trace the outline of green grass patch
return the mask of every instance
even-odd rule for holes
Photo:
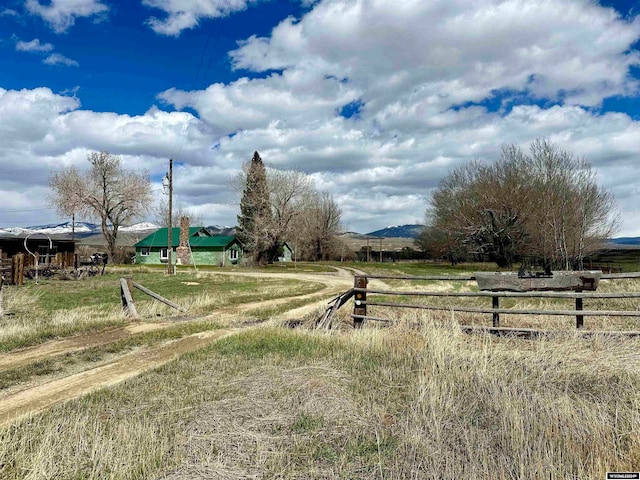
[[[311,339],[298,336],[291,336],[285,331],[265,335],[264,330],[260,329],[228,337],[219,341],[210,348],[218,354],[240,357],[254,360],[271,356],[287,359],[300,357],[309,358],[317,354],[321,347],[322,342],[320,338]]]
[[[94,322],[68,323],[68,324],[53,322],[48,318],[43,315],[38,318],[34,323],[29,323],[29,318],[23,320],[19,319],[8,328],[11,330],[16,330],[16,333],[3,331],[0,327],[0,333],[4,333],[5,338],[0,339],[0,352],[9,352],[16,349],[28,347],[56,339],[71,336],[83,332],[99,332],[111,328],[124,326],[130,322],[123,318],[103,318],[99,319]]]
[[[166,275],[160,271],[130,274],[133,280],[158,294],[175,302],[179,302],[187,298],[209,293],[214,293],[220,296],[224,304],[230,305],[245,302],[248,298],[260,300],[266,295],[261,293],[265,286],[279,287],[283,289],[282,295],[286,294],[285,288],[297,288],[300,282],[294,280],[270,279],[261,279],[210,274],[194,275],[189,271],[173,276]],[[112,272],[100,277],[91,277],[83,281],[65,281],[53,280],[43,281],[36,285],[28,282],[23,288],[38,295],[38,306],[46,312],[84,307],[106,310],[120,304],[119,281],[124,272]],[[155,301],[135,288],[133,293],[136,303],[149,303]],[[319,286],[311,285],[303,291],[314,291]]]
[[[296,416],[291,428],[291,432],[299,434],[311,432],[316,430],[324,425],[324,418],[320,416],[317,416],[303,412]]]
[[[29,365],[14,369],[0,372],[0,389],[4,389],[14,385],[39,376],[49,375],[63,370],[60,361],[50,358],[35,362]]]
[[[475,271],[492,271],[496,270],[495,264],[487,263],[464,263],[453,266],[443,263],[419,262],[351,262],[339,263],[333,262],[328,264],[338,267],[345,267],[360,270],[372,275],[398,275],[417,276],[440,275],[469,275]]]
[[[129,273],[136,282],[188,309],[191,315],[207,315],[213,310],[253,302],[298,296],[314,292],[324,287],[322,284],[285,278],[255,278],[203,273],[197,275],[187,272],[170,276],[146,269],[119,269],[100,277],[92,277],[82,281],[46,280],[37,285],[30,282],[20,287],[8,287],[5,294],[5,310],[10,314],[0,318],[0,351],[7,351],[82,332],[93,332],[127,323],[120,306],[120,277]],[[135,289],[134,298],[139,314],[144,318],[167,317],[178,313]]]

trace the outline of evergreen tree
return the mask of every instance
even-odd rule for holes
[[[273,245],[272,232],[272,218],[270,204],[269,192],[265,167],[258,152],[256,150],[246,172],[246,182],[240,204],[240,213],[238,217],[237,237],[243,243],[245,248],[251,255],[254,262],[258,264],[265,264]]]

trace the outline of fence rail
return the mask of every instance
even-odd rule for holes
[[[442,275],[420,276],[392,275],[370,275],[360,275],[361,277],[369,279],[385,279],[408,280],[422,280],[445,281],[475,281],[476,277],[472,275],[467,276],[455,275]],[[640,278],[640,272],[628,272],[626,273],[620,273],[602,274],[600,280],[631,279]]]
[[[457,292],[394,290],[367,288],[369,279],[417,281],[475,281],[475,276],[457,276],[445,275],[423,276],[379,275],[360,275],[355,277],[353,290],[354,302],[354,310],[352,316],[355,328],[360,328],[365,320],[384,322],[393,322],[393,320],[369,315],[366,307],[384,307],[459,312],[492,314],[492,330],[505,330],[500,324],[500,315],[535,315],[574,316],[576,320],[576,329],[584,328],[584,317],[612,316],[623,317],[640,317],[640,310],[584,310],[584,299],[640,299],[640,292],[601,293],[576,291],[569,292],[547,291],[523,292],[501,291]],[[439,305],[367,300],[367,294],[378,295],[415,297],[492,298],[491,308],[464,306]],[[539,298],[570,299],[575,301],[575,309],[550,310],[530,308],[518,309],[500,307],[500,298]],[[601,276],[601,280],[640,279],[640,271],[631,273],[607,274]],[[461,327],[471,329],[476,327],[463,326]],[[639,332],[628,332],[633,335]]]

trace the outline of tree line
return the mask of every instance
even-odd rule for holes
[[[419,248],[434,258],[446,258],[453,263],[468,259],[491,260],[501,267],[510,267],[515,263],[538,265],[545,269],[582,269],[585,256],[602,248],[603,242],[614,234],[619,224],[613,194],[597,184],[596,174],[589,163],[545,140],[535,140],[527,152],[514,145],[503,146],[500,157],[493,164],[473,161],[450,172],[431,194],[426,214],[426,227],[417,241]],[[231,183],[241,196],[237,227],[237,235],[253,263],[263,265],[281,257],[285,241],[293,248],[298,259],[314,261],[340,258],[346,248],[338,236],[341,226],[341,209],[331,195],[318,189],[309,176],[300,171],[266,168],[258,152],[254,152],[253,158],[243,166],[242,171]],[[149,172],[125,170],[119,157],[101,152],[88,154],[89,170],[83,173],[74,167],[68,167],[50,176],[51,202],[65,216],[81,215],[99,219],[111,258],[115,258],[117,237],[120,227],[148,213],[153,200]],[[158,217],[168,219],[168,208],[160,204]]]
[[[237,236],[244,246],[252,262],[262,265],[275,260],[281,255],[284,242],[288,242],[295,250],[296,258],[303,260],[327,260],[339,255],[340,241],[336,237],[340,229],[341,210],[331,195],[318,190],[308,176],[302,172],[266,169],[259,154],[255,152],[252,161],[244,165],[242,173],[232,182],[242,194],[238,219]],[[49,200],[61,215],[68,217],[78,216],[99,220],[110,258],[116,261],[118,233],[121,227],[145,216],[152,210],[153,198],[149,173],[145,170],[130,170],[123,167],[121,158],[105,152],[93,152],[86,157],[91,166],[85,173],[72,166],[53,173],[49,180],[51,192]],[[160,202],[154,210],[156,222],[167,227],[169,212],[166,202]],[[192,223],[202,221],[187,210],[180,207],[172,212],[172,225],[178,225],[180,215],[191,216]]]

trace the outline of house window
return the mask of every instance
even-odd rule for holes
[[[229,251],[229,256],[230,260],[235,261],[239,260],[238,259],[238,250],[233,249]]]
[[[140,254],[141,256],[145,256],[145,257],[150,255],[150,247],[141,247]]]
[[[160,250],[160,259],[163,260],[168,260],[168,247],[162,247]]]

